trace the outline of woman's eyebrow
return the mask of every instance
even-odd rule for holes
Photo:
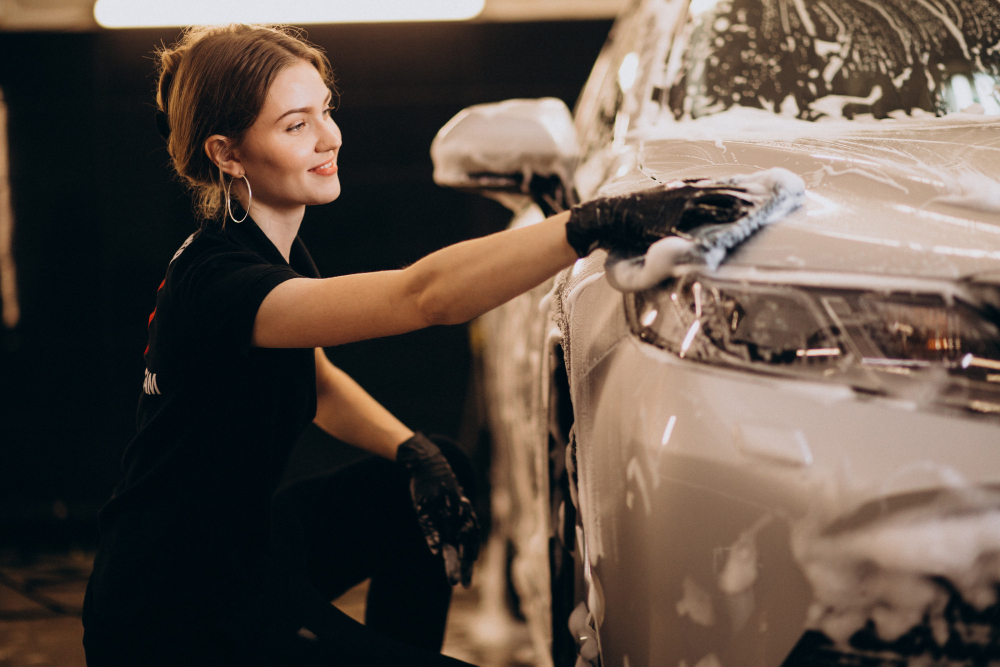
[[[302,108],[298,108],[286,111],[275,121],[276,123],[281,121],[284,117],[296,113],[305,113],[310,111],[313,107],[304,107]],[[326,107],[331,102],[332,98],[332,91],[328,91],[328,95],[325,99],[323,106]]]

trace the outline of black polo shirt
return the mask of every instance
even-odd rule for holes
[[[296,439],[316,413],[315,365],[313,349],[265,349],[250,346],[253,322],[261,302],[275,286],[293,277],[320,277],[310,255],[298,237],[292,244],[289,264],[251,218],[242,223],[200,230],[183,244],[169,264],[150,319],[145,375],[138,404],[137,433],[122,458],[125,476],[100,514],[101,542],[88,592],[86,623],[106,628],[147,627],[151,624],[194,622],[205,615],[217,615],[220,602],[253,586],[260,577],[268,549],[270,501]],[[165,610],[177,610],[184,618],[164,618]]]

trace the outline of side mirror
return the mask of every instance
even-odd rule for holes
[[[572,177],[579,160],[579,150],[571,113],[562,101],[554,98],[514,99],[496,103],[476,105],[463,110],[440,129],[431,146],[435,182],[440,185],[471,191],[496,199],[516,212],[533,199],[548,216],[564,210],[576,203]]]

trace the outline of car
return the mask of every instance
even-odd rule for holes
[[[572,114],[558,99],[514,100],[468,108],[443,127],[432,147],[437,183],[495,197],[514,210],[513,228],[599,196],[629,196],[652,187],[696,187],[777,168],[798,176],[806,188],[802,205],[734,248],[716,269],[696,258],[665,266],[647,284],[622,288],[602,250],[480,319],[485,382],[494,444],[494,505],[500,532],[514,546],[511,574],[541,664],[619,667],[763,667],[783,665],[986,664],[1000,660],[1000,136],[1000,5],[994,0],[639,0],[621,13]]]

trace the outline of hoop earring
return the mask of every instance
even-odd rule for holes
[[[248,192],[249,197],[248,204],[245,211],[245,215],[241,219],[237,220],[232,213],[231,208],[231,198],[230,193],[231,183],[225,187],[226,195],[226,208],[228,216],[236,223],[238,224],[246,220],[249,214],[249,209],[252,202],[252,191],[248,180],[245,175],[241,176],[245,182]]]

